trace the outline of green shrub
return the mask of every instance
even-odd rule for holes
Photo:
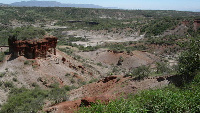
[[[7,73],[4,72],[0,73],[0,78],[5,76],[6,74]]]
[[[102,66],[102,63],[100,62],[96,64],[99,66]]]
[[[133,79],[137,80],[141,80],[145,78],[146,77],[148,77],[151,71],[150,72],[150,67],[148,66],[142,65],[142,66],[132,69],[133,70],[126,75],[124,76],[131,76],[136,77]]]
[[[112,101],[107,105],[102,104],[100,103],[96,104],[92,104],[91,107],[83,107],[77,112],[80,113],[133,113],[137,112],[137,108],[136,110],[133,100],[132,102],[132,99],[127,99],[127,100],[122,98],[122,99],[117,100],[113,101]]]
[[[72,90],[77,88],[73,85],[71,86],[65,85],[64,88],[66,91],[69,91]]]
[[[24,65],[28,65],[29,63],[29,61],[27,59],[25,62],[24,60]]]
[[[80,37],[76,37],[70,36],[68,40],[70,42],[85,41],[88,41],[88,39]]]
[[[84,80],[80,80],[79,78],[78,83],[80,86],[87,84],[86,83]]]
[[[72,74],[69,73],[66,73],[65,76],[68,77]]]
[[[90,83],[97,82],[99,80],[95,78],[92,79],[88,82]]]
[[[4,52],[0,52],[0,62],[2,62],[3,61],[5,56]]]
[[[200,110],[199,102],[200,103],[197,98],[199,98],[199,87],[198,90],[184,90],[178,89],[175,87],[173,88],[168,88],[156,90],[146,91],[142,92],[141,94],[136,96],[135,99],[139,104],[138,106],[146,111],[153,112],[176,112],[199,112]]]
[[[70,80],[72,84],[76,82],[75,81],[72,77]]]
[[[119,72],[119,70],[115,65],[112,70],[113,73],[115,73]]]
[[[17,82],[17,78],[13,78],[13,81],[16,82]]]
[[[36,61],[30,60],[26,60],[25,62],[24,60],[24,65],[31,65]]]
[[[65,86],[64,87],[66,91],[70,91],[70,89],[71,91],[70,86],[67,85]]]
[[[200,36],[198,37],[197,37],[193,39],[191,39],[187,46],[188,47],[187,50],[180,55],[179,60],[178,67],[179,65],[178,71],[181,76],[182,76],[185,81],[188,81],[188,79],[193,78],[196,74],[196,73],[200,71],[200,48],[199,50],[200,46]]]
[[[65,88],[61,88],[55,87],[57,88],[54,88],[49,92],[48,97],[49,100],[53,100],[54,102],[54,104],[59,103],[65,101],[69,100],[68,99],[67,90]]]
[[[8,69],[10,68],[5,68],[6,72],[8,72]]]
[[[86,46],[88,47],[80,46],[80,45],[76,47],[80,48],[78,49],[84,51],[85,52],[94,51],[98,49],[100,47],[98,46]]]
[[[14,86],[12,82],[10,82],[6,81],[5,83],[4,81],[4,86],[7,88],[14,88]]]
[[[65,93],[68,91],[64,89],[66,88],[59,88],[57,87],[50,90],[43,90],[39,88],[35,87],[37,88],[30,90],[32,89],[28,89],[21,87],[23,88],[12,88],[9,94],[8,100],[7,103],[6,103],[2,105],[2,110],[1,108],[0,113],[36,113],[40,110],[41,110],[44,104],[44,100],[48,100],[53,101],[53,104],[59,103],[64,101],[68,100],[68,95]]]
[[[12,113],[29,112],[36,112],[41,109],[43,104],[44,104],[43,100],[47,95],[48,97],[48,93],[47,91],[43,91],[39,89],[30,90],[23,88],[19,89],[14,89],[12,90],[10,95],[6,104],[3,105],[1,110],[0,113]]]
[[[9,28],[7,28],[4,26],[2,30],[0,30],[0,45],[8,45],[8,41],[9,35],[10,31],[9,33]],[[2,26],[0,24],[0,29],[1,29]]]
[[[30,85],[33,87],[39,87],[37,83],[36,84],[35,82]]]
[[[4,82],[0,81],[0,87],[4,84],[2,83]]]
[[[157,70],[156,71],[157,74],[161,73],[164,74],[162,73],[167,73],[171,71],[168,64],[164,62],[157,62],[156,65]]]

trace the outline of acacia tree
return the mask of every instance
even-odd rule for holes
[[[184,81],[188,81],[196,75],[197,75],[197,74],[200,70],[200,36],[192,39],[191,39],[187,46],[187,50],[180,55],[179,60],[179,66],[178,64],[179,68],[178,71],[180,76],[182,77]]]

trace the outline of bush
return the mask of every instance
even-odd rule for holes
[[[97,63],[98,66],[102,66],[102,63],[100,62]]]
[[[136,77],[133,79],[138,80],[144,79],[144,78],[149,76],[150,72],[150,67],[148,66],[142,65],[142,66],[135,68],[130,72],[128,72],[130,73],[124,76],[131,76]]]
[[[2,83],[4,82],[0,81],[0,87],[4,84]]]
[[[48,97],[49,100],[53,100],[54,102],[54,104],[59,103],[65,101],[69,100],[68,99],[68,96],[66,92],[67,90],[65,88],[61,88],[55,87],[57,88],[54,88],[49,92]]]
[[[65,76],[68,77],[72,74],[69,73],[66,73]]]
[[[92,79],[88,82],[90,83],[97,82],[99,80],[95,78]]]
[[[35,112],[35,113],[42,108],[43,103],[44,104],[43,100],[47,95],[48,97],[48,93],[47,91],[43,91],[39,89],[30,90],[23,88],[19,89],[14,89],[10,92],[12,92],[9,97],[7,103],[3,105],[1,110],[0,113],[12,113],[29,112]]]
[[[33,60],[29,61],[31,60],[26,60],[25,62],[24,60],[24,65],[31,65],[35,62]]]
[[[76,82],[75,81],[72,77],[70,80],[72,84]]]
[[[180,55],[179,60],[178,69],[179,75],[181,75],[185,82],[186,81],[187,81],[195,76],[198,71],[200,71],[200,48],[199,50],[200,46],[200,38],[198,37],[194,38],[196,39],[191,39],[187,46],[188,47],[187,50]]]
[[[25,62],[24,60],[24,65],[28,65],[29,63],[29,61],[27,59]]]
[[[142,110],[143,110],[151,112],[175,112],[173,111],[180,112],[198,112],[200,111],[199,107],[200,103],[197,98],[199,98],[199,87],[198,90],[184,90],[178,89],[175,87],[173,88],[168,88],[162,89],[157,90],[145,91],[135,97],[136,101],[140,103],[138,105],[141,111]]]
[[[0,113],[36,113],[40,110],[41,110],[44,104],[44,100],[49,100],[54,102],[54,104],[62,102],[68,100],[68,96],[67,96],[65,88],[60,88],[56,87],[51,90],[43,90],[39,88],[32,89],[20,88],[15,88],[11,89],[7,103],[3,104],[2,108],[0,111]]]
[[[65,87],[64,85],[64,89],[67,91],[71,91],[70,90],[76,89],[76,87],[74,85],[70,86],[66,85]]]
[[[30,85],[33,87],[39,87],[37,83],[36,84],[35,82]]]
[[[16,82],[17,82],[17,78],[13,78],[13,81]]]
[[[82,50],[84,52],[94,51],[98,49],[100,47],[98,46],[89,46],[85,47],[81,46],[76,46],[80,49],[78,50]]]
[[[163,62],[157,62],[156,65],[156,69],[157,67],[156,73],[159,73],[157,74],[161,73],[164,74],[162,73],[166,73],[170,72],[170,69],[167,63]]]
[[[76,37],[70,36],[68,40],[70,42],[85,41],[88,41],[88,39],[80,37]]]
[[[0,62],[2,62],[3,61],[5,56],[4,52],[0,52]]]
[[[83,80],[78,79],[78,83],[80,86],[85,85],[86,85],[86,82]]]
[[[66,91],[70,91],[70,89],[71,91],[70,86],[66,86],[68,85],[64,86],[64,87]]]
[[[4,72],[2,73],[0,73],[0,78],[5,76],[7,74]]]
[[[12,82],[8,82],[8,81],[4,83],[4,86],[7,88],[13,88],[14,86]]]

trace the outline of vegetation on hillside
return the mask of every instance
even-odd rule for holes
[[[130,28],[137,31],[145,32],[149,35],[160,35],[164,30],[171,29],[181,21],[186,19],[191,20],[200,17],[200,13],[196,12],[171,11],[151,10],[119,10],[115,9],[111,10],[103,9],[94,9],[80,8],[76,8],[46,7],[0,7],[0,29],[8,28],[15,24],[28,26],[37,23],[40,27],[44,27],[46,25],[55,25],[66,26],[70,29],[75,29],[98,30],[104,30],[113,31],[113,28],[118,30],[114,32],[120,32],[121,29]]]
[[[174,17],[183,17],[187,18],[193,16],[200,16],[199,12],[190,12],[176,11],[168,10],[170,11],[165,10],[161,11],[162,10],[125,10],[109,9],[111,10],[103,9],[95,9],[79,8],[75,8],[49,7],[0,7],[0,14],[1,20],[0,22],[3,23],[7,24],[12,20],[16,20],[14,19],[24,22],[28,22],[33,23],[37,21],[38,20],[42,22],[44,22],[48,20],[63,20],[61,21],[68,20],[74,20],[72,19],[81,20],[87,20],[91,21],[91,19],[94,19],[105,18],[109,20],[109,18],[120,19],[118,18],[125,19],[136,18],[140,19],[142,17],[149,18]]]
[[[182,21],[176,18],[168,17],[164,17],[164,18],[151,21],[150,23],[146,25],[141,28],[141,32],[146,32],[146,35],[149,36],[149,35],[152,36],[160,35],[165,31],[169,29],[174,29],[174,27],[175,27]]]
[[[180,55],[179,60],[179,69],[178,71],[180,76],[182,76],[183,80],[186,81],[190,81],[190,79],[193,79],[196,74],[197,76],[197,74],[200,70],[200,48],[199,50],[200,46],[200,37],[196,37],[196,38],[190,40],[190,42],[186,45],[185,45],[187,48],[187,50]]]
[[[9,28],[6,30],[4,30],[0,31],[0,45],[8,45],[8,38],[10,37],[14,37],[18,39],[19,40],[33,39],[38,38],[42,38],[46,33],[46,31],[44,29],[31,26],[26,26],[28,27],[19,27],[12,29],[14,28]]]
[[[100,104],[95,104],[90,107],[82,107],[78,112],[90,113],[93,112],[118,112],[116,113],[126,112],[175,112],[173,111],[180,112],[200,112],[200,105],[199,101],[200,95],[200,90],[199,86],[200,80],[200,68],[199,70],[200,65],[199,54],[200,56],[199,43],[199,38],[197,38],[192,40],[188,45],[188,50],[183,53],[180,57],[179,66],[179,76],[185,77],[192,76],[194,80],[190,80],[190,83],[183,81],[182,87],[178,87],[174,85],[171,85],[167,87],[162,89],[142,91],[142,92],[136,95],[132,95],[127,99],[121,98],[123,99],[113,101],[106,105],[99,103]],[[43,90],[36,87],[35,89],[15,88],[12,85],[11,89],[12,89],[9,95],[8,102],[2,106],[1,113],[20,112],[36,112],[39,110],[41,110],[45,100],[52,101],[50,102],[56,103],[61,102],[67,100],[67,93],[70,89],[69,87],[65,87],[61,88],[55,87],[50,90]],[[143,69],[148,70],[141,74],[142,71],[137,70],[133,70],[134,73],[138,73],[139,78],[145,77],[149,72],[147,67],[142,67],[139,69]],[[158,64],[163,69],[162,64]],[[163,70],[158,70],[158,71],[163,72]]]
[[[41,28],[31,27],[33,26],[30,26],[26,27],[19,27],[12,30],[11,31],[11,35],[15,37],[17,37],[18,40],[24,40],[29,39],[42,38],[45,34],[45,30]]]
[[[158,112],[162,113],[171,112],[188,112],[195,113],[200,112],[200,100],[199,102],[200,94],[200,87],[199,89],[200,77],[198,76],[196,76],[196,77],[191,84],[186,85],[185,87],[181,89],[171,85],[165,88],[161,89],[144,91],[136,95],[132,95],[127,99],[123,98],[119,100],[115,100],[111,102],[107,105],[99,103],[100,104],[94,104],[90,107],[83,107],[77,112],[80,113],[113,113],[111,112],[120,113],[126,113],[131,112],[129,113],[142,112],[148,112],[153,113]]]
[[[85,52],[90,51],[94,51],[100,48],[105,48],[117,53],[118,52],[125,52],[131,55],[131,51],[137,50],[144,51],[153,52],[151,49],[156,46],[159,48],[166,48],[165,53],[169,55],[170,53],[176,54],[181,51],[185,50],[180,56],[177,72],[177,76],[182,77],[180,87],[172,85],[162,89],[143,91],[136,95],[132,95],[127,99],[123,99],[113,101],[107,105],[101,104],[95,104],[90,107],[82,108],[77,112],[119,112],[117,113],[127,112],[200,112],[200,87],[199,89],[200,81],[199,73],[200,69],[200,37],[198,36],[200,33],[200,28],[196,31],[194,31],[191,22],[196,18],[200,18],[200,13],[196,12],[168,11],[131,10],[118,10],[96,9],[66,8],[60,8],[56,7],[52,8],[32,7],[0,7],[0,45],[7,45],[9,36],[22,40],[37,38],[40,38],[47,33],[57,36],[59,39],[58,45],[66,45],[77,48],[81,51]],[[62,88],[58,88],[58,86],[54,86],[48,90],[44,90],[38,87],[34,83],[35,89],[15,88],[12,82],[0,82],[0,86],[4,87],[6,90],[11,89],[7,103],[1,105],[1,109],[0,113],[37,112],[41,110],[46,101],[50,101],[53,104],[68,100],[67,92],[73,88],[69,86],[66,86]],[[94,31],[97,30],[103,30],[107,33],[130,34],[137,32],[141,34],[145,34],[145,39],[137,42],[107,43],[102,45],[85,47],[81,45],[74,44],[71,42],[82,41],[89,41],[85,38],[71,36],[63,38],[62,30],[81,29]],[[190,20],[190,24],[185,36],[171,35],[161,36],[167,30],[172,30],[184,20]],[[151,74],[150,66],[142,66],[134,69],[130,69],[127,76],[131,76],[137,80],[143,79]],[[171,70],[166,62],[156,62],[156,74],[160,74],[169,73]],[[76,60],[81,60],[81,57],[75,54],[73,50],[69,48],[57,48],[59,49],[67,54],[72,56]],[[46,25],[68,26],[64,29],[46,29]],[[3,61],[5,54],[0,51],[0,62]],[[117,67],[113,67],[112,73],[118,72]],[[31,65],[31,62],[25,61],[24,65]],[[0,73],[1,78],[5,76],[5,73]],[[33,27],[33,25],[38,23],[39,27]],[[19,24],[19,27],[12,27],[16,24]],[[71,83],[75,83],[74,79],[71,79]],[[84,82],[80,82],[80,84],[85,84]],[[102,66],[99,62],[97,65]],[[96,81],[95,79],[88,82]],[[128,28],[130,30],[123,31]],[[13,81],[17,81],[17,79],[13,79]],[[64,75],[69,77],[69,74]],[[192,37],[191,39],[187,37]]]
[[[54,104],[59,103],[65,101],[69,100],[68,99],[67,91],[71,90],[69,86],[66,86],[62,88],[58,88],[58,86],[56,86],[50,90],[45,90],[41,89],[36,86],[36,88],[34,89],[19,88],[12,87],[10,93],[9,92],[9,97],[7,103],[3,105],[0,111],[0,113],[18,113],[22,112],[31,113],[35,113],[42,109],[42,107],[45,103],[45,101],[51,102],[51,104]]]
[[[83,107],[77,112],[80,113],[87,113],[110,112],[121,113],[130,112],[153,112],[151,113],[158,112],[164,113],[169,112],[196,112],[194,113],[200,112],[200,100],[199,102],[200,94],[200,86],[199,88],[200,82],[200,57],[199,42],[199,38],[198,38],[191,40],[191,41],[188,46],[188,50],[182,53],[182,54],[179,59],[179,75],[183,78],[181,87],[178,87],[172,84],[172,85],[166,87],[166,88],[154,90],[149,90],[143,91],[136,95],[133,95],[126,99],[123,98],[119,100],[115,100],[111,102],[107,105],[101,103],[95,104],[94,104],[90,107]],[[186,82],[184,81],[188,81],[188,78],[190,82]],[[189,78],[193,78],[192,80]]]

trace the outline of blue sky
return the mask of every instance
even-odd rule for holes
[[[37,0],[40,1],[57,1],[63,3],[67,3],[84,4],[93,4],[100,5],[106,7],[116,7],[126,9],[143,9],[160,10],[174,10],[191,11],[199,11],[200,13],[200,0]],[[28,0],[0,0],[0,3],[10,3],[22,1],[30,1]]]

